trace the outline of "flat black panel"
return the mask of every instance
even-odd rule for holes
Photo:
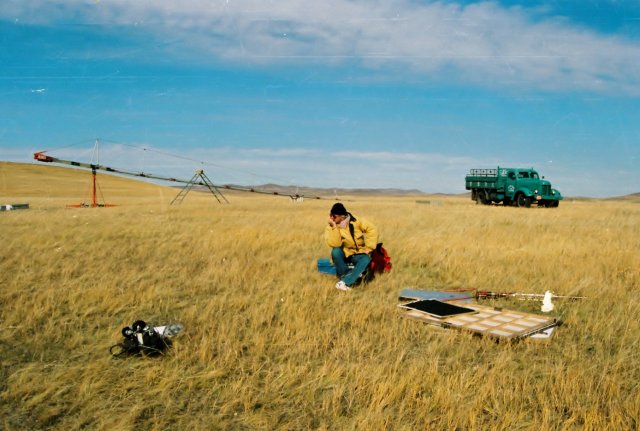
[[[437,317],[446,317],[459,314],[475,312],[476,310],[455,305],[437,300],[429,299],[407,303],[402,306],[405,308],[415,310],[433,315]]]

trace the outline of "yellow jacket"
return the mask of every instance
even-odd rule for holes
[[[356,219],[352,214],[349,225],[345,228],[327,226],[324,233],[326,244],[330,247],[342,247],[346,257],[350,256],[357,253],[369,253],[375,249],[378,242],[378,230],[373,224],[363,219]]]

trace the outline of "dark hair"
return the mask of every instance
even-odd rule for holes
[[[348,213],[346,209],[342,203],[337,203],[332,206],[330,213],[332,215],[341,215],[345,216],[349,214]]]

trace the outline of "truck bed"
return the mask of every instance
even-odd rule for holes
[[[496,183],[498,180],[497,169],[471,169],[469,174],[465,177],[466,189],[468,190],[476,188],[483,188],[496,189]]]

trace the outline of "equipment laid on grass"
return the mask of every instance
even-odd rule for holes
[[[455,301],[446,302],[434,300],[421,300],[403,304],[397,304],[402,316],[444,328],[461,330],[498,339],[514,340],[524,338],[556,326],[561,323],[554,318],[521,312],[506,310],[499,308]]]
[[[550,291],[546,291],[543,298],[543,303],[541,307],[541,311],[544,312],[548,312],[552,311],[555,307],[553,303],[552,302],[552,294]]]
[[[528,293],[508,292],[476,291],[476,298],[480,299],[506,298],[511,297],[516,298],[520,300],[543,300],[547,294]],[[586,299],[588,298],[584,296],[574,296],[554,295],[550,292],[550,299],[567,299],[571,300]]]
[[[554,299],[567,299],[571,300],[584,299],[588,297],[582,296],[571,296],[555,295],[548,290],[545,294],[529,293],[507,292],[479,291],[473,288],[446,289],[437,291],[413,289],[408,288],[401,291],[399,296],[399,300],[437,299],[442,301],[480,299],[513,298],[521,300],[527,300],[544,301],[546,297],[548,302]]]
[[[23,209],[29,209],[29,204],[27,203],[25,204],[14,204],[0,205],[0,211],[7,211]]]
[[[400,304],[399,306],[408,310],[413,310],[421,312],[437,318],[443,318],[468,313],[473,313],[477,312],[473,308],[468,308],[434,299],[425,299],[416,301],[405,304]]]
[[[155,356],[162,355],[172,343],[171,339],[180,333],[183,329],[182,324],[172,324],[154,327],[141,320],[136,320],[133,324],[122,329],[122,333],[124,340],[120,343],[112,346],[109,350],[113,357],[122,358],[132,356]]]
[[[431,291],[412,289],[403,289],[399,295],[399,300],[411,300],[436,299],[444,302],[455,301],[469,301],[476,298],[476,293],[475,289],[444,290],[440,291]]]
[[[502,168],[498,167],[494,169],[471,169],[469,174],[465,178],[465,189],[471,191],[471,199],[480,204],[488,205],[492,203],[502,203],[506,205],[516,205],[520,207],[530,207],[533,202],[539,206],[552,207],[558,207],[559,203],[563,198],[559,191],[552,188],[550,182],[540,178],[537,172],[532,168]]]

